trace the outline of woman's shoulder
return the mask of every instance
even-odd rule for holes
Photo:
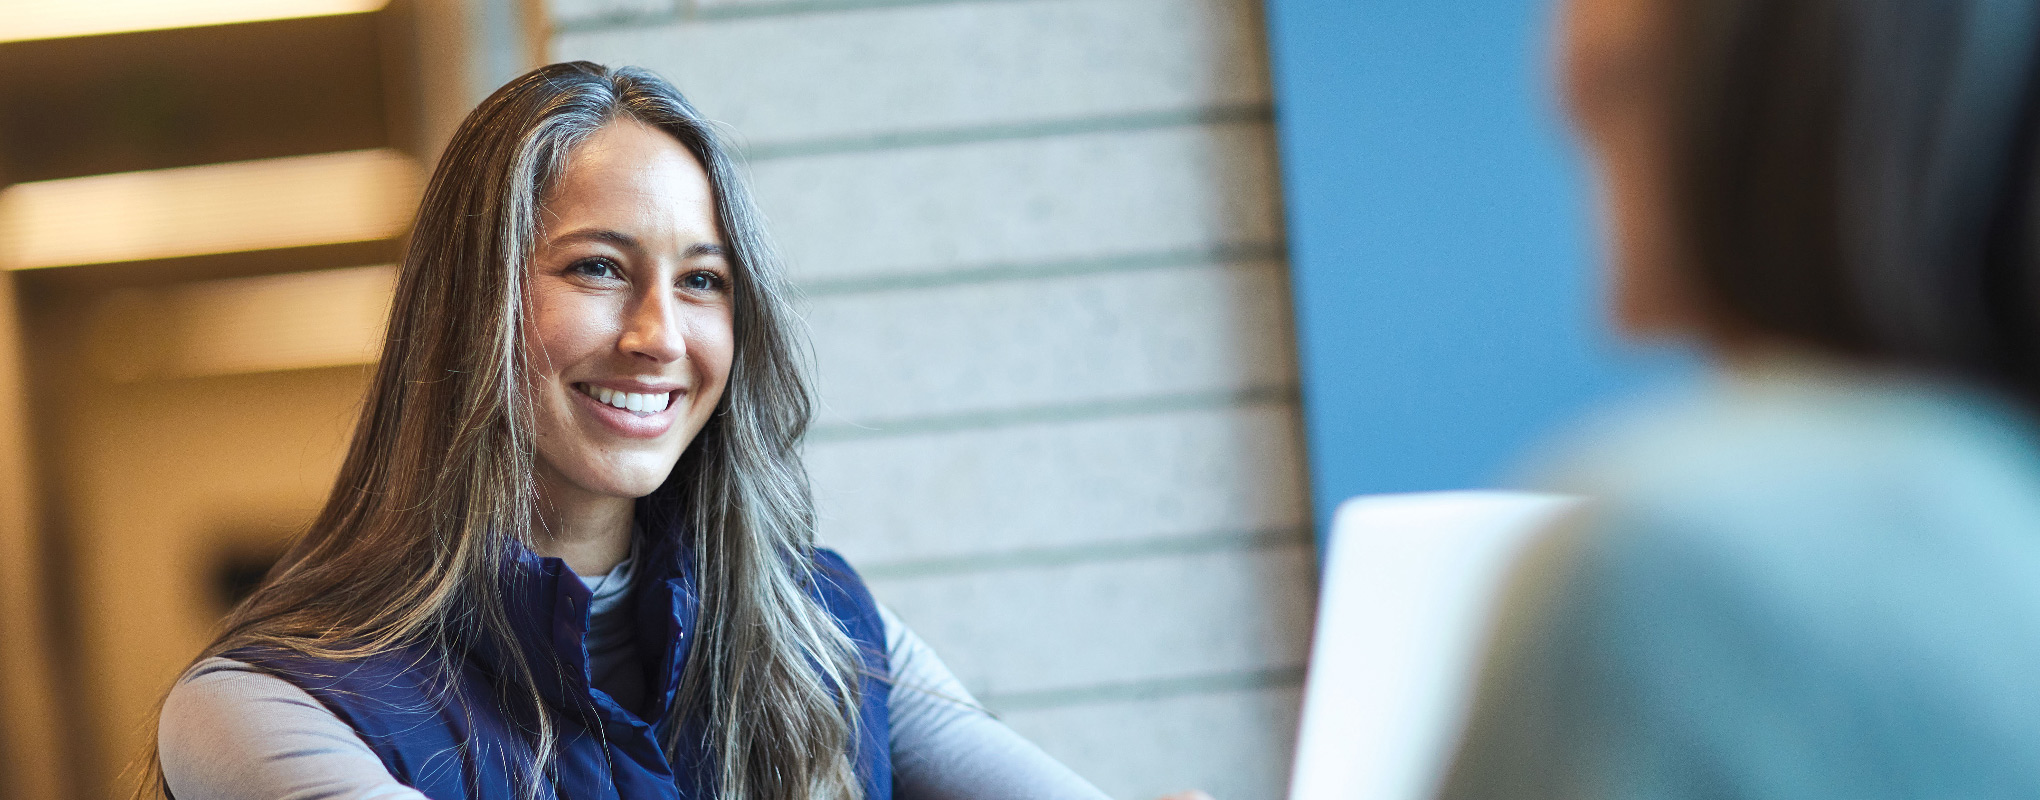
[[[829,573],[855,578],[861,583],[861,578],[851,566],[846,558],[837,551],[827,547],[815,547],[814,552],[814,561],[817,568]]]
[[[279,699],[295,700],[301,698],[315,703],[303,689],[271,672],[239,659],[215,656],[200,661],[185,671],[175,683],[166,700],[165,715],[170,716],[172,711],[204,711],[245,706],[256,700],[265,701]]]
[[[1744,508],[1759,519],[1780,519],[1802,514],[1830,515],[1842,509],[1908,505],[1928,515],[1970,515],[1977,508],[2009,521],[2040,522],[2040,435],[2028,413],[1987,394],[1954,385],[1867,372],[1799,369],[1725,377],[1699,389],[1648,399],[1603,416],[1571,438],[1559,457],[1546,460],[1539,484],[1658,514],[1697,512],[1716,518]]]
[[[187,678],[219,672],[254,672],[284,681],[316,695],[357,692],[366,687],[374,687],[378,696],[394,699],[407,692],[425,694],[443,691],[448,677],[445,661],[422,646],[395,646],[359,654],[316,655],[280,646],[257,645],[233,649],[197,665],[187,672]]]
[[[845,557],[836,551],[825,547],[816,547],[812,552],[812,571],[817,580],[817,588],[821,593],[862,607],[869,606],[870,613],[876,614],[876,602],[872,597],[864,579]]]
[[[161,745],[167,759],[172,752],[205,752],[207,740],[225,731],[231,731],[259,721],[276,719],[276,715],[308,711],[337,722],[336,718],[303,689],[281,677],[235,659],[215,657],[202,660],[182,674],[164,700],[159,730]]]
[[[2040,689],[2028,677],[2040,669],[2040,583],[2040,450],[2025,412],[1980,394],[1945,385],[1795,377],[1756,385],[1738,385],[1666,401],[1606,424],[1552,473],[1552,485],[1589,496],[1584,513],[1541,545],[1537,587],[1550,591],[1522,631],[1523,661],[1498,670],[1499,680],[1536,680],[1567,700],[1551,714],[1608,714],[1632,748],[1664,746],[1726,754],[1745,766],[1792,764],[1798,769],[1856,769],[1881,760],[1966,752],[2016,741],[2019,752],[2032,751],[2040,725],[2020,711],[2040,705]]]
[[[1589,497],[1569,559],[1582,592],[1608,624],[1641,635],[1662,630],[1667,649],[1726,633],[1800,640],[1808,647],[1831,646],[1834,658],[1887,647],[1944,653],[1971,652],[1976,642],[1958,641],[1969,620],[1989,617],[2001,627],[2040,634],[2040,588],[2029,579],[2040,563],[2040,439],[2026,413],[1985,394],[1943,384],[1874,375],[1813,373],[1760,376],[1642,407],[1605,423],[1549,472],[1547,485]]]
[[[292,796],[308,786],[321,786],[321,796],[352,800],[406,800],[423,796],[395,780],[384,765],[349,726],[297,685],[240,660],[214,657],[199,662],[181,676],[165,700],[158,728],[158,752],[166,783],[181,800],[248,800]]]
[[[317,697],[343,676],[352,676],[362,664],[300,656],[287,657],[263,650],[245,649],[201,660],[182,673],[164,700],[163,715],[166,736],[172,721],[227,719],[283,713],[315,712],[320,719],[339,719],[334,711]],[[387,676],[375,675],[369,680],[378,680]]]
[[[827,611],[845,624],[853,638],[882,647],[886,641],[885,630],[877,601],[860,575],[840,553],[824,547],[816,547],[813,552],[814,593]]]

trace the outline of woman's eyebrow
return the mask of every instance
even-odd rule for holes
[[[605,229],[581,229],[561,235],[552,239],[553,244],[560,244],[578,241],[591,241],[609,244],[625,250],[642,250],[641,245],[636,238],[620,231]]]
[[[639,252],[643,250],[641,242],[635,237],[623,232],[609,229],[581,229],[555,237],[551,240],[554,245],[585,241],[590,241],[608,244],[627,251]],[[697,242],[686,247],[681,254],[682,259],[706,256],[727,256],[727,250],[722,245],[712,242]]]

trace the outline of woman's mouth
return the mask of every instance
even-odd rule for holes
[[[672,392],[654,393],[629,393],[587,383],[574,383],[575,389],[601,403],[641,416],[649,416],[664,411],[672,400]]]

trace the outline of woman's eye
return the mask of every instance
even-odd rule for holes
[[[588,277],[608,279],[621,278],[620,268],[612,261],[606,258],[588,258],[573,263],[568,268],[570,272]]]
[[[718,291],[724,287],[724,279],[716,273],[707,271],[697,271],[684,276],[680,282],[682,288],[694,291]]]

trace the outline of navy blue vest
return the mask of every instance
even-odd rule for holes
[[[684,731],[676,758],[669,760],[662,744],[699,609],[691,571],[671,537],[653,537],[636,592],[639,655],[647,671],[645,707],[628,710],[591,685],[583,636],[589,621],[589,591],[559,560],[522,553],[509,568],[509,597],[522,645],[560,734],[555,773],[544,780],[540,794],[565,800],[712,800],[716,768],[699,730]],[[461,663],[459,685],[448,687],[422,653],[396,651],[356,661],[336,662],[266,651],[244,650],[226,654],[300,686],[355,730],[398,780],[437,800],[514,800],[531,759],[529,701],[509,692],[499,676],[500,655],[478,647]],[[887,665],[883,626],[874,601],[857,575],[837,553],[820,549],[811,591],[857,646],[866,661],[860,696],[858,741],[852,758],[867,800],[891,799]],[[562,670],[548,668],[555,656]]]

